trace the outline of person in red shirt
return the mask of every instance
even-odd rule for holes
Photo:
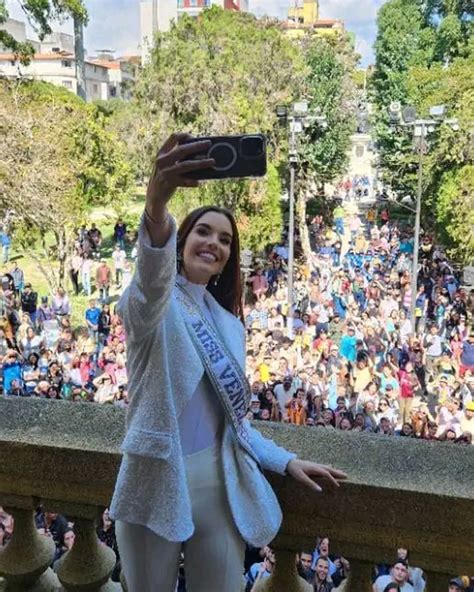
[[[402,423],[411,423],[411,411],[415,390],[419,385],[418,379],[416,375],[412,364],[409,361],[405,366],[405,368],[399,370],[398,377],[400,386],[399,405],[401,419]]]

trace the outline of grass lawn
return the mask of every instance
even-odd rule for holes
[[[2,273],[11,270],[12,261],[17,261],[20,268],[25,272],[25,282],[30,282],[34,290],[38,292],[39,297],[46,295],[51,296],[47,282],[36,262],[16,245],[13,237],[12,247],[10,253],[10,263],[1,265]],[[114,246],[113,235],[113,229],[118,216],[113,207],[93,209],[88,218],[88,227],[93,221],[101,231],[103,238],[101,250],[101,256],[111,263],[111,254]],[[85,295],[75,296],[68,276],[66,285],[72,304],[72,323],[75,328],[84,324],[84,312],[88,305],[89,297]],[[125,208],[126,214],[139,215],[144,206],[144,189],[138,188],[135,194]],[[118,300],[119,294],[114,286],[111,290],[111,305]],[[92,297],[97,297],[99,293],[94,290],[94,281],[96,264],[94,265],[91,273],[93,290]],[[128,256],[130,253],[132,246],[127,244],[125,248]],[[128,229],[133,231],[134,227]]]

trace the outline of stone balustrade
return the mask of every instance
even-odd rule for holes
[[[413,441],[408,439],[270,424],[257,424],[262,433],[305,458],[340,467],[348,473],[350,480],[334,492],[315,494],[302,488],[290,479],[269,475],[282,506],[284,519],[280,533],[273,543],[277,558],[277,566],[272,576],[260,584],[260,591],[301,592],[312,589],[296,575],[295,552],[314,548],[317,535],[327,535],[331,541],[331,551],[347,558],[351,564],[351,575],[345,586],[345,592],[371,592],[371,568],[378,562],[391,562],[398,546],[410,548],[412,563],[423,568],[427,574],[428,592],[446,592],[451,575],[474,574],[474,447]],[[96,541],[95,526],[99,512],[109,504],[120,459],[119,446],[124,432],[124,413],[112,407],[54,401],[0,398],[0,504],[14,516],[15,526],[12,540],[0,553],[0,575],[8,592],[107,592],[121,588],[110,581],[115,559],[113,552]],[[52,542],[35,531],[34,510],[40,503],[48,510],[64,514],[75,524],[76,540],[72,550],[63,555],[55,574],[49,567],[55,551]]]

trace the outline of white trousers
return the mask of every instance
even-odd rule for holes
[[[230,509],[225,488],[219,446],[216,445],[186,457],[185,461],[188,485],[192,507],[192,516],[196,531],[190,539],[182,543],[171,542],[159,536],[144,526],[117,521],[116,526],[116,533],[123,571],[129,592],[175,592],[180,556],[183,550],[187,592],[240,592],[242,583],[245,544],[234,522]]]

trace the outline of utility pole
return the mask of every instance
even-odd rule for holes
[[[445,105],[437,105],[433,106],[429,109],[430,119],[417,119],[416,110],[411,106],[403,107],[398,101],[394,101],[389,105],[390,125],[395,128],[399,126],[404,127],[412,127],[415,139],[419,137],[418,152],[417,193],[416,200],[414,245],[412,266],[411,289],[411,303],[410,310],[412,329],[414,335],[416,331],[416,300],[418,288],[418,273],[419,245],[421,218],[421,204],[423,192],[423,159],[426,151],[428,134],[435,131],[436,127],[442,124],[450,126],[453,131],[459,131],[459,121],[455,118],[445,119]],[[404,207],[403,200],[398,204]]]
[[[421,206],[423,187],[423,160],[425,147],[426,129],[426,124],[422,120],[420,127],[420,141],[418,149],[419,154],[417,184],[417,195],[416,208],[415,225],[414,246],[411,285],[411,311],[412,333],[416,334],[416,319],[415,315],[416,307],[416,302],[418,287],[418,270],[419,248],[419,242],[421,218]]]
[[[74,33],[75,69],[77,84],[77,95],[86,101],[87,99],[87,93],[85,77],[85,55],[84,46],[83,23],[83,19],[74,13],[73,19]]]

